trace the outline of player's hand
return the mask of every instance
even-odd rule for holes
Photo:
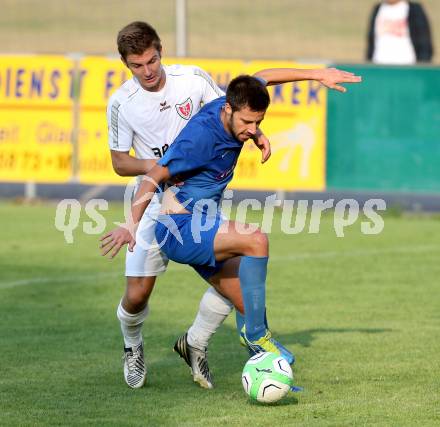
[[[329,68],[320,70],[321,74],[321,78],[318,79],[322,84],[328,88],[344,93],[348,90],[344,87],[339,84],[341,83],[358,83],[362,81],[362,77],[355,75],[354,73],[341,70],[334,68]]]
[[[122,247],[126,244],[128,244],[128,250],[132,252],[136,242],[134,237],[135,235],[135,231],[126,225],[123,225],[109,232],[100,238],[101,243],[100,247],[101,251],[101,255],[104,256],[110,253],[110,258],[114,258]]]
[[[270,142],[266,136],[260,131],[257,131],[257,134],[255,139],[254,140],[255,145],[261,150],[262,155],[261,159],[261,163],[264,163],[270,158],[271,154],[271,149]]]
[[[167,187],[178,186],[180,186],[184,184],[184,178],[182,174],[181,174],[170,177],[169,179],[166,183]]]

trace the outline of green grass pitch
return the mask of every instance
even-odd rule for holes
[[[384,233],[376,236],[361,235],[359,222],[348,229],[345,238],[336,238],[331,213],[323,217],[320,234],[283,235],[276,223],[270,236],[271,252],[267,297],[269,320],[275,336],[296,353],[295,382],[306,389],[301,393],[291,394],[277,405],[263,406],[249,402],[241,387],[241,371],[248,357],[236,338],[233,315],[229,317],[211,341],[209,359],[216,385],[214,390],[206,391],[193,384],[186,365],[171,350],[175,338],[191,324],[205,286],[188,267],[173,264],[157,285],[151,301],[151,313],[144,330],[149,373],[147,386],[140,390],[127,389],[122,376],[122,344],[115,309],[124,290],[123,255],[112,261],[99,257],[98,236],[86,235],[78,228],[74,233],[75,243],[68,245],[54,226],[55,205],[43,204],[34,206],[0,203],[2,242],[0,249],[0,425],[195,426],[271,426],[434,425],[440,422],[440,285],[440,219],[435,216],[386,216]],[[106,217],[109,225],[122,217],[122,205],[112,203]]]

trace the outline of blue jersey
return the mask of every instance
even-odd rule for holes
[[[180,175],[184,182],[176,188],[176,199],[185,206],[188,211],[192,212],[197,202],[202,201],[198,206],[202,205],[203,201],[210,200],[215,202],[218,207],[223,192],[227,185],[231,181],[238,157],[244,144],[225,131],[220,115],[222,108],[226,101],[226,97],[220,97],[204,106],[189,122],[186,127],[182,130],[165,154],[158,162],[159,165],[166,166],[172,176]]]

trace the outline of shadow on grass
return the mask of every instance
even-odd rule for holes
[[[318,328],[314,329],[310,329],[296,332],[292,334],[276,334],[276,338],[280,340],[284,344],[300,344],[305,347],[310,347],[312,343],[317,337],[318,335],[323,334],[357,333],[370,334],[376,334],[390,332],[394,330],[387,328]]]
[[[235,329],[229,326],[223,325],[216,337],[216,342],[212,345],[213,352],[210,357],[211,367],[215,374],[221,370],[222,373],[219,381],[223,381],[226,378],[240,378],[242,369],[248,357],[247,352],[244,347],[238,345],[237,333]],[[386,328],[316,328],[290,333],[278,334],[275,332],[274,337],[289,348],[294,348],[298,344],[304,347],[310,347],[315,339],[318,339],[320,334],[362,333],[360,334],[378,334],[392,332],[394,329]],[[290,394],[288,400],[283,399],[279,404],[286,404],[287,405],[296,404],[296,398]]]
[[[298,399],[289,392],[289,394],[278,402],[267,404],[248,399],[248,404],[252,406],[256,406],[260,407],[263,406],[276,407],[283,406],[298,405]]]

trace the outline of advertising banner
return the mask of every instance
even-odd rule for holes
[[[59,56],[0,56],[0,181],[64,182],[73,181],[89,184],[125,184],[129,179],[120,177],[113,171],[107,140],[106,105],[111,94],[132,75],[118,58],[86,56],[79,59]],[[316,82],[302,82],[268,87],[272,102],[261,127],[272,143],[272,158],[264,165],[260,164],[261,153],[251,142],[247,142],[237,165],[231,188],[255,190],[323,190],[325,186],[325,150],[326,90]],[[198,65],[209,73],[219,86],[225,90],[229,80],[240,74],[251,74],[264,68],[287,67],[305,68],[300,64],[276,61],[251,61],[185,58],[163,58],[164,64],[180,63]]]
[[[73,78],[74,72],[72,60],[61,56],[38,56],[26,55],[18,56],[6,55],[0,57],[0,181],[68,182],[72,177],[71,159],[72,155],[73,103]]]

